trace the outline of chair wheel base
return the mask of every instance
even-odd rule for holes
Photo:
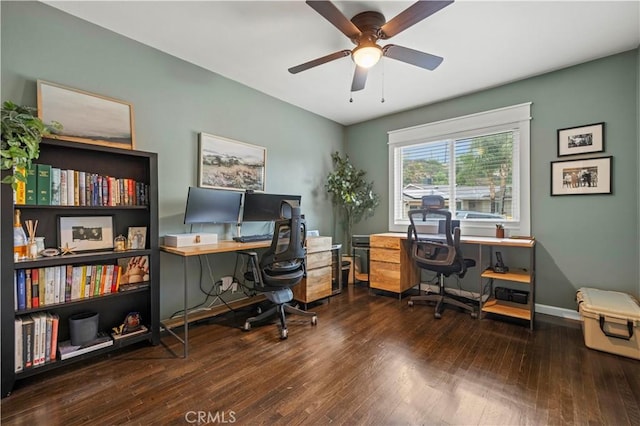
[[[478,317],[478,313],[476,312],[471,312],[471,314],[470,314],[473,319],[477,319]]]
[[[245,322],[244,326],[242,328],[243,331],[250,331],[251,329],[251,324],[249,322]]]
[[[440,312],[436,312],[435,311],[434,316],[436,319],[440,319],[442,318],[442,314]]]
[[[288,335],[288,331],[285,327],[284,329],[281,329],[280,335],[280,339],[283,340],[287,339]]]
[[[318,320],[317,316],[313,316],[311,319],[311,325],[317,325]]]
[[[408,302],[408,306],[411,307],[415,306],[414,305],[414,302],[410,300]]]

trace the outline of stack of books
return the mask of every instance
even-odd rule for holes
[[[60,355],[60,359],[63,360],[67,359],[87,353],[113,345],[114,341],[108,334],[100,332],[95,340],[80,346],[72,345],[70,340],[65,341],[58,343],[58,348]]]

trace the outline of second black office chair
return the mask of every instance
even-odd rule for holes
[[[254,317],[247,318],[242,330],[249,331],[252,323],[264,320],[277,314],[280,319],[280,339],[286,339],[288,335],[285,313],[301,315],[311,317],[311,325],[317,325],[317,313],[301,310],[287,303],[294,299],[291,287],[299,284],[305,274],[305,255],[306,223],[300,212],[300,208],[284,201],[282,210],[283,218],[275,222],[275,226],[271,245],[263,254],[259,261],[256,252],[243,252],[249,256],[248,270],[244,277],[254,282],[255,290],[264,294],[269,301],[273,302],[274,306]]]
[[[467,268],[475,266],[475,259],[464,259],[460,245],[460,228],[456,227],[452,233],[451,224],[451,212],[442,208],[429,207],[422,209],[409,211],[409,217],[411,224],[408,229],[408,242],[411,247],[411,255],[419,268],[436,272],[439,282],[439,292],[435,294],[430,294],[410,297],[409,306],[413,306],[415,301],[429,301],[436,302],[434,317],[440,320],[445,305],[452,305],[470,311],[472,317],[477,317],[477,312],[473,303],[459,300],[447,294],[444,284],[444,278],[454,274],[461,278],[466,274]],[[431,219],[445,219],[445,234],[437,236],[443,239],[425,238],[419,236],[416,218],[420,218],[424,222],[427,217]]]

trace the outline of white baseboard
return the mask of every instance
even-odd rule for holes
[[[535,307],[535,312],[563,318],[571,319],[572,320],[581,321],[580,315],[577,311],[548,305],[536,304]]]

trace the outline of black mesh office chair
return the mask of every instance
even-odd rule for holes
[[[281,209],[284,218],[276,221],[271,245],[263,254],[259,261],[257,252],[246,252],[242,253],[249,256],[248,270],[244,277],[254,282],[256,291],[263,293],[268,300],[274,303],[274,306],[254,317],[247,318],[242,330],[249,331],[252,323],[264,320],[278,313],[281,322],[280,333],[280,339],[286,339],[288,335],[285,313],[307,316],[311,317],[311,325],[317,325],[317,315],[313,312],[309,312],[299,309],[288,304],[293,298],[291,287],[299,284],[305,274],[305,255],[306,223],[300,212],[300,208],[285,201]]]
[[[472,317],[477,317],[477,313],[474,305],[455,298],[445,293],[444,278],[454,274],[462,278],[466,273],[467,269],[476,265],[474,259],[464,259],[460,246],[460,228],[456,227],[452,232],[451,212],[437,205],[427,203],[427,208],[409,211],[409,218],[411,223],[408,229],[408,240],[411,247],[411,255],[419,268],[436,272],[439,282],[439,292],[435,294],[412,296],[408,303],[410,307],[417,301],[429,301],[436,302],[434,317],[440,320],[445,305],[452,305],[470,311]],[[427,217],[431,219],[445,219],[445,230],[444,235],[438,235],[437,239],[433,237],[420,237],[418,229],[418,217],[424,222]]]

